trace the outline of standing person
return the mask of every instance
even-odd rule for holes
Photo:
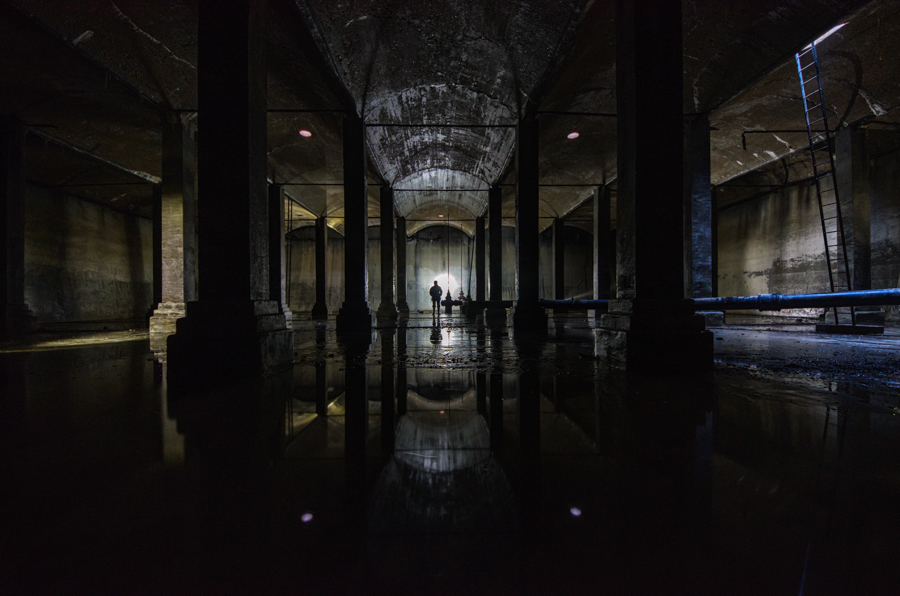
[[[435,279],[434,284],[430,289],[429,292],[432,301],[433,315],[434,315],[436,311],[439,317],[440,311],[440,299],[443,293],[443,289],[439,286],[437,281]]]

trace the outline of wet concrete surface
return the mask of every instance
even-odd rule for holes
[[[822,337],[801,328],[742,325],[716,328],[716,367],[712,375],[634,380],[608,369],[594,358],[593,322],[572,314],[552,317],[546,339],[517,338],[507,329],[487,329],[459,318],[414,317],[401,329],[383,329],[356,341],[337,340],[332,323],[295,322],[295,367],[283,375],[202,394],[181,394],[168,386],[144,335],[123,333],[66,338],[49,349],[44,337],[0,351],[3,394],[1,573],[5,593],[63,594],[254,593],[317,594],[895,594],[900,588],[900,400],[896,328],[879,338]]]

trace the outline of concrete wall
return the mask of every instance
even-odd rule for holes
[[[900,151],[895,151],[882,157],[873,159],[871,167],[872,190],[871,195],[872,223],[871,239],[872,289],[900,288]],[[900,306],[885,307],[888,320],[900,320]]]
[[[286,267],[288,284],[286,290],[289,307],[293,312],[310,312],[315,302],[315,228],[310,226],[296,229],[289,235],[286,245]],[[339,233],[329,228],[326,262],[327,281],[326,290],[326,301],[330,314],[336,314],[341,306],[344,296],[344,239]]]
[[[474,259],[474,239],[454,227],[434,226],[419,231],[407,241],[407,300],[411,310],[431,310],[428,290],[436,279],[446,295],[449,289],[456,299],[460,287],[474,298],[475,290]],[[309,312],[315,302],[315,260],[314,227],[304,227],[294,231],[288,242],[287,261],[290,266],[289,305],[293,312]],[[590,233],[574,227],[566,226],[566,297],[589,298],[592,294],[592,238]],[[327,261],[328,273],[328,305],[330,313],[335,314],[343,301],[343,277],[344,263],[343,238],[330,229]],[[368,300],[371,309],[377,309],[381,302],[380,275],[380,227],[373,226],[368,229]],[[503,227],[503,300],[515,300],[515,230],[511,227]],[[553,282],[552,237],[548,229],[540,238],[540,284],[541,297],[553,298]],[[489,232],[486,232],[487,258],[489,263]],[[448,287],[448,272],[453,279]],[[489,265],[485,271],[489,279]]]
[[[26,301],[41,323],[118,321],[143,319],[152,305],[152,222],[147,219],[123,214],[102,206],[27,184],[25,213]]]
[[[565,233],[565,299],[593,299],[593,245],[592,234],[582,229],[568,225],[564,227]],[[548,228],[540,235],[539,272],[540,279],[539,296],[544,299],[554,299],[554,287],[552,228]]]
[[[761,293],[806,293],[830,291],[822,237],[821,225],[814,185],[804,184],[786,189],[755,200],[719,211],[718,250],[718,295],[723,296],[755,295]],[[871,178],[871,219],[872,285],[874,289],[900,287],[900,153],[894,152],[873,160]],[[822,309],[782,311],[785,316],[817,315]],[[887,307],[888,319],[897,319],[897,307]],[[843,211],[852,213],[847,200],[842,198]]]

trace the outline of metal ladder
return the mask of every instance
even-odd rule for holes
[[[835,171],[833,141],[827,118],[815,42],[795,55],[801,85],[809,143],[809,149],[812,162],[823,235],[831,292],[852,291],[852,284]],[[835,324],[842,324],[841,314],[844,324],[856,325],[856,315],[854,307],[833,307]]]

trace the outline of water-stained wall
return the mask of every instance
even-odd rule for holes
[[[148,314],[152,299],[152,223],[149,219],[121,213],[94,203],[57,193],[32,185],[27,185],[25,201],[25,263],[26,271],[25,292],[26,300],[39,322],[44,324],[94,322],[133,321],[136,325]]]
[[[739,296],[766,293],[796,294],[830,291],[822,234],[821,223],[815,190],[811,183],[790,187],[757,199],[723,208],[718,215],[718,296]],[[900,287],[900,152],[896,151],[873,157],[871,164],[871,273],[873,289]],[[782,311],[786,315],[817,315],[822,309],[804,309],[804,311]],[[843,213],[852,215],[852,207],[848,199],[842,197]],[[897,307],[886,307],[888,319],[896,319],[898,311]]]

